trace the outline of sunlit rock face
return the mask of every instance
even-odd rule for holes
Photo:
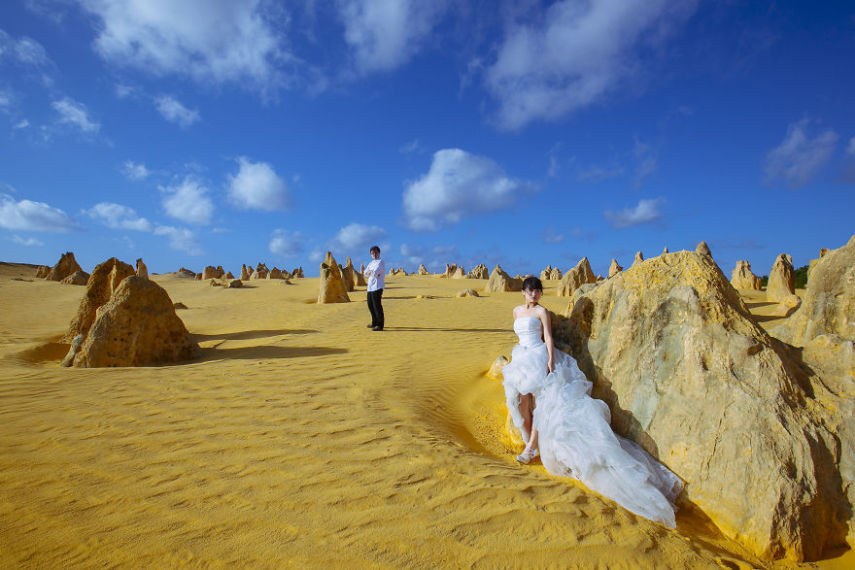
[[[487,285],[485,288],[485,292],[519,291],[521,291],[522,285],[522,279],[512,277],[503,270],[498,263],[490,275]]]
[[[60,260],[49,270],[44,278],[47,280],[56,281],[62,281],[62,280],[78,271],[82,271],[82,269],[76,261],[73,252],[67,252],[62,254]]]
[[[791,258],[786,254],[779,254],[771,269],[767,285],[766,297],[768,302],[779,302],[790,295],[795,294],[794,281],[794,271]]]
[[[341,303],[350,301],[342,275],[341,270],[330,252],[327,252],[325,259],[320,266],[320,281],[318,303]]]
[[[63,339],[64,342],[70,342],[79,334],[86,336],[96,317],[96,310],[109,301],[113,293],[124,279],[135,274],[135,270],[132,266],[113,257],[95,267],[86,284],[86,291]]]
[[[750,263],[746,260],[738,260],[732,273],[730,282],[734,288],[745,290],[761,290],[761,279],[752,272]]]
[[[754,321],[738,294],[709,256],[683,251],[636,262],[631,268],[595,285],[585,285],[574,292],[565,318],[555,318],[554,333],[559,346],[569,350],[594,386],[594,395],[609,403],[614,430],[638,442],[686,482],[685,498],[704,511],[723,532],[765,558],[818,559],[824,550],[844,543],[850,507],[841,481],[839,441],[827,421],[827,410],[815,403],[812,382],[804,368],[790,358],[787,346],[769,335]]]
[[[587,257],[583,257],[576,266],[568,271],[560,281],[557,291],[557,296],[569,296],[582,285],[590,283],[596,283],[597,279],[592,270]]]

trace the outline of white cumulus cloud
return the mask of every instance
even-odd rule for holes
[[[163,95],[155,98],[155,104],[157,109],[164,118],[169,121],[175,123],[184,128],[188,127],[200,120],[200,115],[197,110],[188,108],[172,96]]]
[[[779,180],[785,183],[789,188],[797,188],[808,184],[832,156],[839,136],[833,130],[828,129],[812,137],[809,135],[810,119],[804,119],[788,126],[787,132],[782,142],[767,154],[765,167],[767,182]]]
[[[665,199],[660,197],[655,199],[641,199],[637,205],[633,208],[627,208],[618,212],[614,212],[610,210],[603,212],[606,218],[614,228],[622,228],[655,222],[661,219],[660,207],[664,204]]]
[[[237,159],[239,166],[238,174],[229,177],[228,198],[235,206],[242,209],[252,209],[268,211],[284,211],[290,207],[291,200],[289,188],[269,164],[262,162],[252,162],[245,157],[241,157]]]
[[[595,2],[581,2],[577,0],[563,0],[550,5],[544,14],[537,14],[535,24],[510,24],[495,61],[485,72],[486,87],[499,103],[498,118],[500,126],[509,129],[517,129],[532,121],[555,119],[594,102],[613,90],[641,64],[638,48],[646,42],[661,42],[668,30],[683,23],[694,11],[697,3],[693,0],[674,2],[667,0],[602,0]]]
[[[180,184],[169,186],[160,186],[159,188],[165,195],[162,204],[167,215],[185,222],[200,225],[206,225],[210,223],[214,209],[213,203],[208,196],[208,189],[192,177],[186,177]]]
[[[404,64],[418,52],[445,11],[448,4],[443,0],[401,0],[389,1],[363,0],[339,0],[338,7],[340,17],[345,27],[345,41],[354,51],[354,56],[358,70],[363,73],[392,70]]]
[[[533,184],[508,177],[501,167],[489,158],[474,155],[462,150],[453,148],[439,150],[434,154],[430,170],[406,188],[403,195],[403,205],[407,223],[410,228],[417,231],[435,231],[443,226],[457,223],[467,215],[498,210],[510,206],[518,194],[534,190]]]
[[[368,225],[356,223],[351,223],[346,226],[342,227],[333,239],[330,244],[333,249],[340,249],[347,253],[353,253],[358,250],[366,250],[371,246],[375,245],[387,235],[387,232],[381,227],[374,225]],[[379,247],[385,249],[385,244]]]
[[[16,201],[12,196],[0,193],[0,227],[13,230],[22,230],[56,232],[65,232],[78,229],[77,224],[63,211],[45,203],[26,200]]]
[[[59,122],[63,124],[69,124],[75,126],[85,133],[97,133],[100,129],[100,124],[90,119],[86,107],[82,104],[67,97],[60,100],[52,102],[52,106],[60,116]]]
[[[294,257],[302,253],[303,249],[304,237],[300,232],[291,232],[281,229],[277,229],[272,232],[269,244],[269,252],[280,255],[284,257]]]
[[[140,216],[131,208],[119,204],[106,202],[102,202],[83,212],[89,217],[102,223],[108,227],[115,229],[122,229],[147,232],[151,230],[152,226],[148,220]]]
[[[293,59],[280,48],[281,41],[276,25],[270,18],[283,10],[268,10],[269,3],[258,0],[151,0],[129,2],[125,0],[81,0],[82,7],[100,20],[94,48],[103,58],[115,64],[134,67],[157,75],[170,74],[189,77],[202,82],[230,82],[266,87],[279,76],[277,65]]]
[[[186,252],[191,255],[201,255],[203,251],[194,232],[185,228],[178,228],[170,226],[157,226],[154,231],[154,235],[165,236],[168,238],[170,247],[177,250]]]
[[[128,160],[123,163],[121,170],[126,177],[131,180],[137,181],[146,179],[151,174],[144,164],[138,163]]]

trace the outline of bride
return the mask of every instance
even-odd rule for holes
[[[675,524],[675,500],[682,488],[682,483],[675,475],[648,454],[636,443],[617,435],[611,430],[609,409],[604,402],[590,397],[591,385],[570,355],[554,349],[549,312],[538,304],[543,292],[541,281],[534,276],[524,279],[522,291],[526,303],[513,309],[514,329],[520,341],[513,349],[511,362],[503,368],[504,386],[509,413],[526,446],[516,460],[525,465],[539,455],[546,470],[553,475],[575,478],[591,489],[613,500],[630,511],[673,528]]]

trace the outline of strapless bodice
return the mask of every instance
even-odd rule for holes
[[[515,332],[518,336],[520,345],[530,347],[543,344],[542,333],[542,324],[538,317],[528,316],[515,319],[513,327]]]

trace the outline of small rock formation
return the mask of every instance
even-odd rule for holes
[[[597,279],[592,270],[587,257],[583,257],[576,266],[566,273],[560,282],[557,291],[557,296],[569,296],[582,285],[590,283],[596,283]]]
[[[77,262],[72,252],[67,252],[62,254],[60,259],[50,270],[45,278],[47,280],[58,282],[77,271],[82,271],[82,269]]]
[[[663,250],[662,254],[666,254],[669,253],[669,250],[667,246],[663,248]]]
[[[562,272],[556,267],[550,271],[549,280],[561,280],[562,278]]]
[[[364,274],[365,269],[365,265],[361,264],[360,269],[358,273],[356,273],[356,286],[368,286]]]
[[[767,302],[779,302],[786,297],[795,293],[793,267],[791,257],[786,254],[780,254],[777,258],[771,269],[769,276],[766,293]]]
[[[294,269],[291,273],[292,278],[304,278],[304,274],[302,266],[299,267]]]
[[[86,285],[88,281],[90,275],[82,270],[81,271],[77,271],[61,280],[60,283],[64,284],[75,285]]]
[[[682,251],[647,260],[598,285],[578,292],[570,303],[566,322],[556,318],[553,335],[559,347],[570,351],[594,387],[594,395],[610,405],[614,430],[637,442],[686,482],[685,498],[697,505],[726,536],[738,541],[762,557],[812,561],[822,556],[824,549],[843,545],[850,509],[841,480],[843,464],[837,464],[841,442],[828,428],[825,409],[813,402],[811,382],[804,369],[789,357],[782,345],[755,322],[735,290],[711,258],[691,252]]]
[[[224,277],[225,272],[221,266],[216,267],[210,266],[206,266],[202,273],[202,280],[217,279]]]
[[[508,359],[504,356],[498,356],[495,360],[490,367],[487,373],[487,377],[494,380],[499,380],[503,379],[502,369],[509,363]]]
[[[39,265],[36,272],[35,278],[44,279],[47,277],[51,270],[51,267],[44,265]]]
[[[548,265],[545,269],[541,271],[540,276],[541,281],[544,281],[550,279],[550,274],[551,276],[552,269],[551,265]]]
[[[420,264],[418,270],[417,274],[421,276],[431,275],[430,274],[424,265],[425,264]]]
[[[238,279],[229,279],[227,283],[224,286],[227,288],[239,288],[243,287],[243,283],[242,280]]]
[[[350,292],[354,291],[356,286],[357,280],[354,267],[350,256],[347,256],[345,266],[341,268],[342,277],[347,291]]]
[[[701,255],[705,255],[712,258],[711,252],[706,242],[702,241],[697,244],[695,252]]]
[[[176,313],[172,302],[165,290],[153,281],[132,275],[121,281],[106,304],[98,310],[97,316],[73,361],[75,367],[143,366],[188,360],[197,355],[199,348]]]
[[[499,264],[497,264],[491,274],[485,288],[485,292],[519,291],[522,289],[522,280],[517,278],[513,278],[505,272],[503,270]]]
[[[457,292],[455,296],[459,298],[470,297],[479,297],[479,294],[473,289],[465,289],[458,292]]]
[[[274,266],[268,273],[267,278],[268,280],[273,279],[281,279],[283,278],[282,271],[277,268]]]
[[[202,273],[197,273],[194,275],[194,279],[196,280],[200,280],[200,282],[203,278],[203,277]]]
[[[750,290],[762,290],[761,279],[752,272],[750,264],[747,260],[738,260],[733,271],[730,282],[735,289]]]
[[[608,277],[610,278],[623,270],[623,269],[618,263],[615,258],[613,258],[609,270]]]
[[[450,277],[450,278],[457,279],[462,279],[466,278],[466,274],[464,269],[463,266],[457,266],[454,271]]]
[[[801,300],[797,295],[794,294],[788,295],[782,298],[772,312],[773,316],[784,317],[790,316],[801,304]]]
[[[240,278],[242,281],[246,281],[250,279],[250,272],[245,264],[242,264],[241,269],[241,274]]]
[[[266,279],[269,271],[266,265],[262,263],[258,263],[255,269],[252,273],[250,277],[252,279]]]
[[[61,367],[71,367],[73,363],[75,357],[79,351],[84,339],[84,334],[79,334],[72,339],[70,348],[67,354],[64,358],[60,364]]]
[[[641,251],[637,251],[634,258],[632,266],[644,261],[644,257]]]
[[[182,302],[177,302],[175,303],[174,304],[174,309],[179,310],[184,310],[189,308]]]
[[[177,278],[178,277],[185,278],[195,278],[195,273],[183,267],[181,267],[176,273]]]
[[[234,275],[230,272],[226,272],[226,273],[223,277],[223,279],[229,280],[234,279]]]
[[[320,289],[317,303],[333,303],[350,302],[345,285],[342,278],[341,270],[329,250],[320,266]]]
[[[136,260],[136,275],[143,278],[148,279],[149,275],[148,270],[141,257]]]
[[[63,338],[63,342],[69,342],[80,333],[86,336],[96,317],[96,310],[109,301],[113,293],[124,279],[135,274],[134,267],[113,257],[95,267],[87,283],[87,288],[83,298],[80,303],[77,313],[73,318],[66,333]]]
[[[466,277],[470,279],[489,279],[489,271],[486,265],[482,263],[476,266],[468,273]]]
[[[829,251],[827,248],[820,248],[819,258],[810,260],[808,270],[808,279],[812,271],[816,265]]]

